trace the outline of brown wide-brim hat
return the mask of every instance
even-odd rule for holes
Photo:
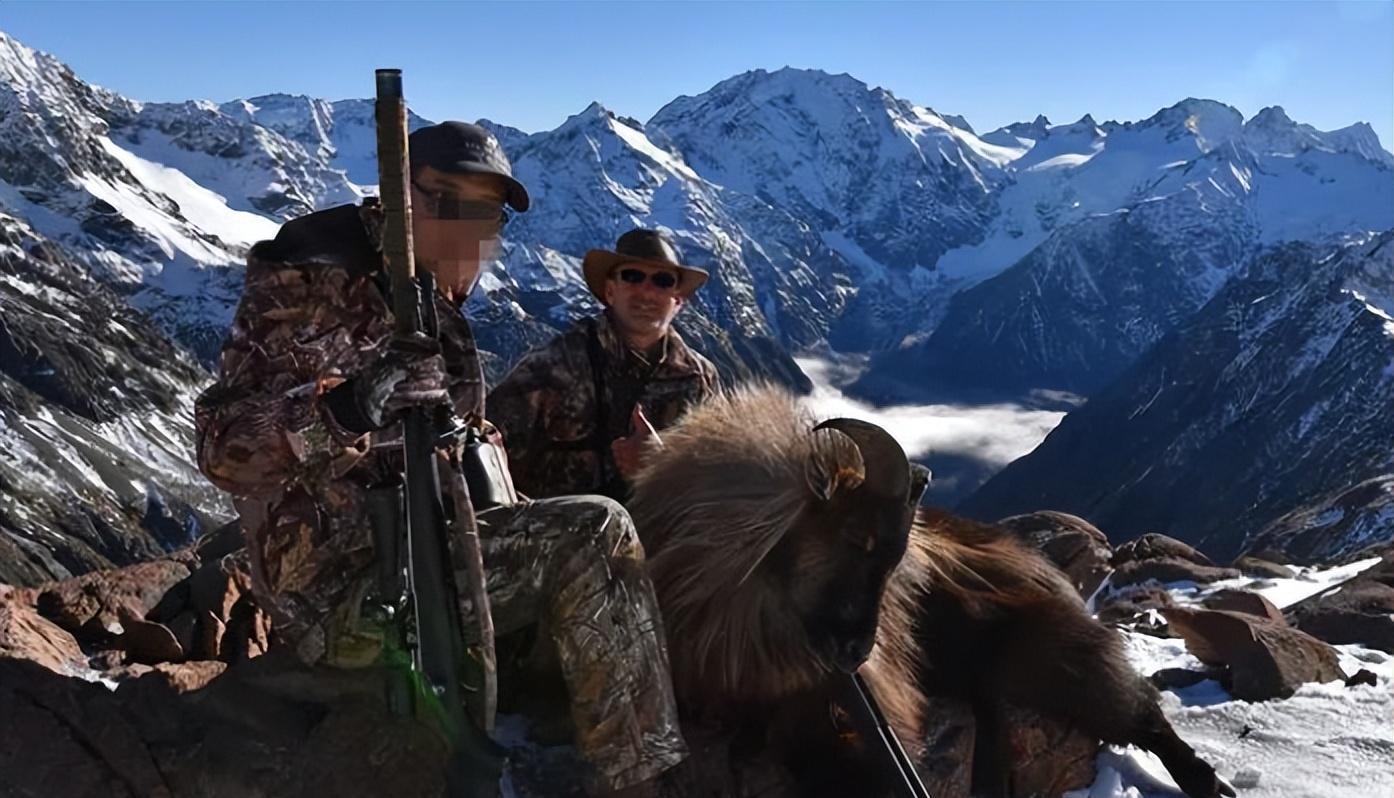
[[[594,249],[586,253],[582,266],[585,281],[589,289],[596,298],[604,302],[604,285],[613,269],[622,264],[636,263],[679,270],[680,278],[676,290],[685,300],[697,291],[708,279],[708,271],[681,264],[676,248],[657,230],[636,229],[624,234],[619,238],[613,251]]]

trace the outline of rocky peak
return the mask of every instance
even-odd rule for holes
[[[1234,138],[1243,131],[1243,116],[1236,108],[1213,100],[1188,98],[1172,106],[1133,126],[1138,129],[1156,129],[1162,131],[1169,142],[1186,137],[1192,138],[1200,152],[1207,152]]]

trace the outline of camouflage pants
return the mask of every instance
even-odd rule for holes
[[[645,573],[643,549],[628,513],[617,503],[603,497],[583,496],[532,501],[479,513],[478,520],[493,620],[499,635],[541,623],[554,641],[569,693],[579,752],[594,769],[591,788],[598,791],[619,789],[653,777],[682,761],[686,755],[671,685],[665,639],[654,590]],[[373,581],[371,533],[355,496],[347,496],[332,521],[321,514],[280,512],[277,522],[250,534],[255,584],[276,620],[277,630],[307,663],[358,668],[374,664],[380,640],[360,632],[358,610]],[[461,598],[466,637],[476,629],[468,599]],[[313,514],[318,523],[302,522]]]
[[[554,642],[569,693],[579,752],[596,770],[594,789],[617,789],[646,780],[679,763],[686,755],[673,696],[664,633],[654,590],[645,573],[643,549],[628,513],[617,502],[598,496],[579,496],[533,501],[481,513],[478,517],[492,615],[497,633],[508,634],[541,621]],[[473,613],[466,601],[464,612],[466,630],[474,630]]]

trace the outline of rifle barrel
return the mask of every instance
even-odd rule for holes
[[[870,720],[885,752],[895,771],[895,791],[898,798],[931,798],[918,773],[883,713],[865,681],[860,673],[854,673],[850,677],[862,714]]]
[[[414,282],[415,272],[414,252],[411,234],[412,218],[407,120],[407,107],[402,91],[401,71],[397,69],[378,69],[376,73],[377,101],[375,106],[379,176],[379,195],[384,217],[383,238],[383,254],[392,280],[392,299],[397,335],[409,337],[422,332],[418,290]]]
[[[466,716],[460,678],[465,647],[455,589],[445,565],[451,562],[447,545],[445,519],[435,454],[436,431],[431,412],[418,406],[405,412],[402,419],[405,468],[405,512],[409,585],[417,634],[412,658],[431,694],[418,697],[418,714],[429,714],[435,708],[453,751],[446,775],[447,793],[450,797],[489,798],[497,795],[504,751]],[[428,321],[434,298],[432,275],[426,271],[420,284],[416,278],[412,237],[407,112],[400,69],[381,69],[376,72],[377,101],[375,107],[380,196],[384,215],[383,252],[391,277],[395,332],[400,338],[415,338],[437,332]]]

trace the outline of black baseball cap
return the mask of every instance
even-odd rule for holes
[[[503,178],[507,186],[506,203],[519,213],[529,209],[530,199],[524,186],[513,177],[510,163],[497,139],[491,132],[479,125],[455,121],[448,121],[416,130],[409,137],[409,154],[413,169],[428,166],[446,173],[461,174],[493,174]]]

